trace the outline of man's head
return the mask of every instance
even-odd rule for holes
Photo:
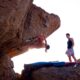
[[[46,49],[50,49],[50,45],[47,44],[46,47]]]
[[[70,34],[68,33],[66,33],[66,37],[69,39],[70,38]]]

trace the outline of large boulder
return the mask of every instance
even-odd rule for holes
[[[29,46],[26,43],[27,47],[27,48],[24,49],[26,50],[20,50],[25,44],[25,42],[34,37],[40,34],[41,33],[43,33],[45,37],[48,37],[53,32],[59,28],[60,24],[60,19],[57,15],[53,14],[50,14],[45,11],[42,9],[32,4],[33,0],[0,0],[0,80],[13,80],[18,79],[16,78],[20,75],[16,75],[13,69],[13,64],[10,58],[20,54],[27,50]],[[30,44],[31,44],[31,40],[30,42],[27,43]]]
[[[17,78],[17,77],[13,69],[14,65],[13,67],[13,62],[12,62],[10,57],[7,55],[7,51],[10,49],[14,48],[14,47],[19,45],[17,44],[20,44],[21,39],[17,37],[18,35],[18,33],[22,27],[19,26],[21,25],[23,21],[25,16],[29,10],[29,9],[32,4],[32,0],[0,0],[0,80],[16,80]]]
[[[22,32],[24,32],[23,37],[24,40],[28,40],[30,38],[35,37],[35,36],[40,34],[41,33],[45,35],[45,37],[47,37],[56,30],[60,27],[60,19],[57,15],[53,14],[50,14],[45,11],[39,7],[35,6],[37,5],[32,5],[30,10],[29,13],[28,12],[24,25],[25,23],[24,27],[24,31]]]
[[[11,39],[11,42],[8,41],[9,44],[8,45],[11,49],[11,46],[14,46],[15,50],[12,50],[10,51],[10,49],[8,50],[11,52],[8,53],[9,56],[12,57],[16,56],[23,53],[24,52],[28,50],[29,46],[28,45],[31,44],[29,45],[33,45],[30,43],[33,41],[29,41],[30,39],[34,37],[40,35],[38,34],[42,34],[46,37],[48,37],[50,35],[60,27],[60,18],[56,15],[51,13],[51,14],[48,13],[39,7],[35,6],[37,5],[32,4],[30,7],[29,12],[28,10],[28,14],[27,12],[26,14],[21,25],[20,24],[19,30],[17,34],[17,38],[16,36],[12,41]],[[21,50],[19,50],[16,48],[20,47],[20,49],[22,48],[21,47],[25,45],[25,43],[25,42],[29,43],[27,45],[26,43],[27,47],[25,49]],[[19,45],[18,43],[19,41]],[[10,44],[11,43],[13,44]]]
[[[40,62],[38,63],[28,64],[24,65],[24,70],[22,72],[21,76],[21,80],[80,80],[80,64],[71,63],[67,64],[64,66],[64,64],[65,63],[61,62],[58,64],[57,62],[57,64],[54,62],[50,63],[52,62],[45,63],[47,62]]]
[[[33,37],[34,37],[40,34],[41,33],[42,33],[46,36],[44,37],[47,37],[57,29],[59,28],[60,24],[60,19],[57,15],[53,14],[50,14],[45,11],[39,7],[38,7],[33,4],[32,5],[32,0],[0,0],[0,50],[6,52],[4,53],[8,53],[9,56],[12,57],[20,54],[24,52],[22,51],[17,50],[17,49],[22,47],[23,45],[24,47],[25,41],[26,41]],[[24,50],[27,51],[27,48]]]
[[[17,34],[22,31],[20,30],[23,30],[23,26],[20,26],[24,20],[25,14],[26,16],[28,12],[30,7],[32,4],[32,0],[0,0],[0,50],[7,51],[9,49],[14,48],[14,47],[19,45],[21,41],[21,37],[20,39],[21,34]]]

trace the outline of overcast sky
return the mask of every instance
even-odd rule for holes
[[[61,25],[59,29],[47,38],[48,43],[49,43],[51,48],[50,49],[46,54],[44,51],[44,49],[36,49],[30,50],[27,52],[23,54],[13,58],[11,59],[15,62],[14,63],[15,68],[14,69],[15,71],[20,73],[23,68],[23,65],[26,64],[35,62],[46,61],[68,61],[68,59],[66,55],[65,54],[67,43],[66,44],[67,40],[65,35],[68,31],[71,35],[72,38],[73,36],[75,43],[74,49],[75,51],[75,55],[77,59],[80,58],[80,29],[79,31],[80,23],[80,0],[34,0],[34,4],[35,4],[45,10],[49,13],[54,13],[58,15],[60,17],[61,21]]]

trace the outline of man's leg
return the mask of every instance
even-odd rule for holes
[[[70,63],[71,61],[72,63],[71,56],[69,55],[67,55]]]
[[[73,53],[72,58],[73,58],[76,63],[77,61],[77,60],[75,56],[74,55]]]
[[[69,62],[72,62],[71,57],[71,53],[69,48],[66,52],[67,56],[68,56]]]

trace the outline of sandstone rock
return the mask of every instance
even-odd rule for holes
[[[3,55],[1,56],[0,57],[0,80],[16,80],[16,75],[13,69],[14,66],[13,63],[7,55]]]
[[[33,45],[31,43],[33,42],[31,40],[30,42],[29,40],[34,37],[42,33],[45,37],[47,37],[51,34],[56,30],[59,28],[60,24],[60,19],[57,15],[53,14],[50,14],[41,9],[41,8],[34,5],[31,5],[29,12],[28,11],[26,18],[25,16],[25,21],[22,21],[25,23],[21,24],[21,27],[24,29],[20,30],[19,34],[23,33],[22,34],[22,37],[20,37],[22,40],[21,44],[17,45],[21,48],[21,46],[24,46],[26,41],[29,41],[26,43],[29,43],[25,45],[27,45],[27,46],[24,50],[21,51],[17,50],[13,50],[9,53],[7,54],[11,57],[16,56],[28,50],[29,46],[28,45],[30,45],[28,44]],[[17,44],[16,42],[15,44]],[[16,46],[15,47],[16,49]]]
[[[5,52],[10,51],[8,52],[9,56],[11,56],[12,57],[21,53],[23,53],[23,50],[22,52],[20,51],[15,50],[20,47],[21,49],[21,46],[26,42],[24,41],[28,40],[33,37],[41,33],[43,33],[46,37],[48,36],[58,28],[59,28],[60,24],[60,20],[58,16],[53,14],[49,14],[40,8],[32,4],[32,0],[0,0],[0,27],[1,25],[0,30],[0,50],[4,51]],[[27,51],[27,48],[26,49]]]
[[[11,49],[15,47],[16,46],[18,46],[18,43],[19,45],[21,40],[20,37],[17,36],[20,35],[18,36],[22,35],[17,33],[23,28],[19,26],[21,25],[23,20],[24,20],[24,18],[27,13],[27,12],[29,9],[32,3],[32,0],[0,0],[0,80],[16,80],[16,75],[13,69],[13,64],[9,57],[6,55],[6,51],[9,49]]]
[[[2,47],[4,51],[5,50],[6,52],[7,48],[11,48],[16,46],[21,43],[19,42],[21,41],[19,36],[22,35],[17,33],[23,28],[19,26],[21,25],[21,24],[24,19],[24,18],[28,11],[32,3],[32,0],[0,0],[0,50]],[[16,43],[18,44],[15,44]]]
[[[17,74],[16,74],[13,69],[13,64],[10,58],[20,54],[27,50],[29,47],[29,45],[32,45],[30,40],[27,45],[27,46],[24,50],[20,51],[19,48],[23,48],[21,47],[24,46],[26,41],[27,41],[32,38],[40,34],[41,33],[45,35],[45,37],[48,37],[53,32],[57,29],[59,28],[60,24],[60,19],[57,15],[53,14],[50,14],[45,11],[42,9],[38,7],[33,4],[32,5],[33,0],[0,0],[0,80],[14,80],[19,78],[16,78],[21,76]]]
[[[34,67],[34,64],[30,64],[28,65],[27,63],[25,67],[24,65],[24,70],[22,71],[21,80],[80,80],[80,76],[79,78],[80,74],[80,64],[78,65],[76,66],[78,67],[74,67],[74,65],[69,66],[71,65],[68,66],[56,67],[52,66],[54,65],[51,66],[50,64],[48,65],[49,64],[45,65],[42,64],[42,66],[40,65],[35,65]]]
[[[25,28],[23,32],[24,32],[24,33],[23,37],[24,35],[23,39],[25,40],[33,37],[40,34],[41,33],[45,35],[46,37],[50,35],[52,33],[59,28],[60,24],[60,20],[58,16],[54,14],[50,14],[41,9],[41,8],[34,5],[32,5],[30,10],[27,16],[24,25],[25,23],[24,28]]]
[[[72,67],[67,67],[57,68],[53,67],[49,68],[43,68],[39,70],[34,72],[32,78],[33,76],[33,80],[79,80],[80,79],[79,75],[80,77],[80,66],[76,68]]]
[[[1,25],[0,30],[0,50],[6,52],[4,53],[8,53],[9,56],[12,57],[22,53],[28,49],[28,46],[24,51],[20,51],[16,49],[18,48],[22,48],[20,47],[24,46],[25,42],[26,41],[33,37],[34,37],[39,34],[42,33],[45,35],[46,38],[48,36],[57,29],[59,28],[60,24],[60,19],[57,15],[51,14],[49,14],[40,8],[32,4],[32,1],[34,0],[0,0],[0,27]]]

